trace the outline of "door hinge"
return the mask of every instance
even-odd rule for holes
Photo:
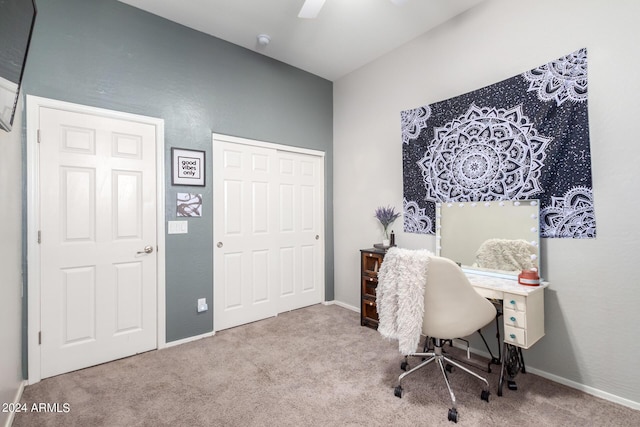
[[[41,141],[41,136],[40,129],[38,129],[37,132],[37,143],[40,143]]]
[[[38,334],[38,344],[41,345],[41,331],[39,331]]]
[[[41,232],[42,231],[38,230],[37,235],[37,243],[40,244],[41,242]]]

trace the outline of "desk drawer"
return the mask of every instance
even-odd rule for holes
[[[509,326],[505,325],[504,327],[505,333],[505,342],[511,344],[521,347],[526,347],[526,334],[524,329]]]
[[[510,309],[523,312],[526,311],[526,296],[507,293],[504,293],[503,306],[506,309]]]
[[[495,299],[499,300],[503,299],[503,293],[502,291],[485,288],[480,287],[478,286],[474,286],[474,288],[478,294],[487,299]]]
[[[508,308],[504,308],[503,317],[504,315],[504,325],[509,326],[526,329],[526,313],[521,311],[516,311]]]

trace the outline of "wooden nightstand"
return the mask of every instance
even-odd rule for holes
[[[378,324],[378,315],[376,307],[376,292],[378,281],[378,272],[383,261],[385,253],[383,249],[372,248],[360,250],[361,254],[361,325],[371,327],[377,330]]]

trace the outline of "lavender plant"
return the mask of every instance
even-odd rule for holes
[[[375,212],[375,216],[383,226],[384,233],[385,239],[389,238],[388,232],[388,228],[400,215],[400,213],[395,212],[395,208],[390,206],[385,207],[378,207]]]

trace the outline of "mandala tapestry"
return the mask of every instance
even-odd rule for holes
[[[440,202],[459,202],[540,199],[540,236],[554,238],[594,238],[596,234],[592,186],[587,103],[587,49],[583,49],[496,84],[447,100],[401,112],[403,156],[404,232],[435,234],[435,203]]]

